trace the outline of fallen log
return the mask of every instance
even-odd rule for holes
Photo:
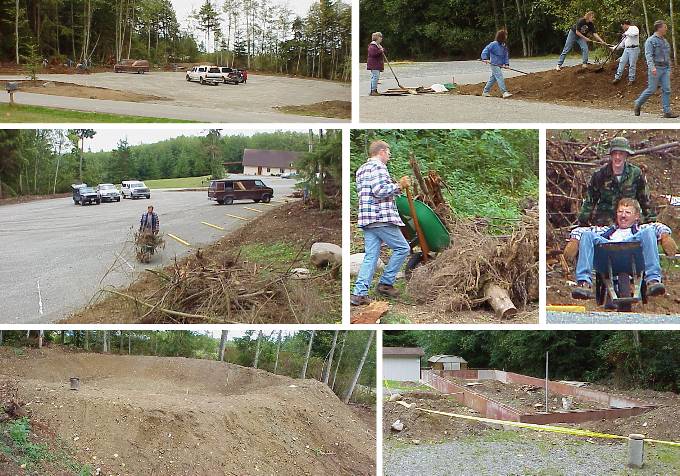
[[[484,287],[483,292],[485,298],[494,310],[498,319],[507,319],[511,318],[517,314],[517,310],[510,298],[508,292],[499,286],[489,281]]]

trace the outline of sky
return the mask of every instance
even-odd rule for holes
[[[192,9],[198,11],[205,0],[171,0],[178,20],[182,29],[187,27],[187,19],[191,13]],[[302,16],[306,16],[310,6],[317,1],[315,0],[270,0],[270,4],[281,5],[286,5],[297,15]],[[221,12],[223,0],[211,0],[211,2],[216,9]]]
[[[95,129],[96,135],[91,139],[86,139],[85,146],[85,150],[93,152],[106,151],[112,150],[117,148],[118,141],[123,138],[127,137],[129,145],[137,145],[145,143],[153,143],[183,135],[186,136],[206,136],[209,128],[206,126],[202,129],[129,129],[125,130],[115,129]],[[266,132],[271,130],[252,129],[250,130],[236,130],[222,131],[222,135],[250,135],[260,132]],[[275,130],[290,130],[285,128],[278,128]]]

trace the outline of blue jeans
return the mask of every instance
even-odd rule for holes
[[[640,229],[636,234],[629,237],[623,242],[640,242],[642,247],[643,256],[645,264],[645,278],[647,281],[654,280],[661,282],[661,270],[658,250],[656,232],[651,228]],[[579,244],[579,252],[576,270],[576,280],[592,283],[592,277],[594,250],[596,245],[609,242],[611,241],[590,231],[582,233]]]
[[[624,52],[619,60],[619,64],[617,70],[615,74],[615,79],[617,80],[621,79],[626,65],[630,66],[629,67],[628,78],[631,82],[635,80],[636,76],[636,65],[640,51],[639,47],[635,48],[624,48]]]
[[[380,75],[380,70],[370,70],[371,76],[370,85],[371,91],[377,91],[377,88]]]
[[[380,253],[381,244],[384,243],[392,250],[392,255],[379,281],[380,284],[393,285],[396,279],[396,276],[410,252],[410,247],[407,241],[402,234],[398,226],[394,225],[383,226],[363,229],[365,242],[365,256],[359,271],[355,284],[353,293],[354,295],[363,296],[367,295],[373,279],[374,274]]]
[[[491,71],[491,75],[483,90],[484,93],[488,93],[497,81],[499,88],[503,93],[508,92],[505,84],[503,75],[502,68],[498,66],[490,65]]]
[[[559,58],[558,63],[561,66],[564,62],[567,54],[573,49],[574,43],[578,43],[581,50],[582,56],[582,63],[587,65],[588,61],[588,55],[589,53],[587,41],[583,38],[577,35],[573,30],[569,30],[569,32],[565,44],[564,48]]]
[[[636,106],[641,107],[656,91],[659,85],[661,86],[662,94],[662,104],[664,113],[671,112],[670,101],[671,86],[670,85],[670,67],[664,66],[656,66],[656,76],[652,74],[652,69],[648,68],[648,85],[635,102]]]

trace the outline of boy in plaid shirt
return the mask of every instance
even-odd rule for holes
[[[365,246],[365,256],[360,269],[350,301],[352,305],[362,305],[371,303],[368,293],[379,257],[382,243],[392,250],[392,255],[380,279],[376,289],[377,293],[396,298],[400,293],[393,287],[397,275],[411,250],[399,227],[404,226],[394,203],[394,197],[401,194],[402,189],[410,186],[409,177],[403,176],[398,184],[392,180],[386,166],[390,158],[390,147],[385,141],[373,141],[369,147],[369,159],[356,172],[356,183],[359,202],[358,225],[364,232]]]

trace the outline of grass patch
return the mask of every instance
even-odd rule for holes
[[[144,182],[150,189],[171,188],[191,188],[208,187],[211,176],[207,175],[205,176],[193,177],[146,180]]]
[[[432,389],[431,387],[422,384],[418,385],[410,385],[405,382],[390,380],[383,380],[383,388],[392,390],[415,391],[431,391]]]
[[[254,261],[260,263],[271,263],[290,264],[294,259],[298,250],[289,243],[283,242],[278,242],[266,244],[256,243],[242,245],[240,251],[242,257],[249,261]]]
[[[49,123],[72,122],[127,123],[178,123],[197,122],[183,120],[140,116],[112,114],[104,113],[88,112],[64,109],[52,108],[38,106],[18,105],[10,106],[7,104],[0,104],[0,116],[3,122],[36,122]]]
[[[389,312],[381,318],[381,324],[411,324],[412,322],[408,317],[400,314]]]
[[[308,116],[345,119],[351,119],[351,101],[336,101],[325,101],[317,103],[305,105],[285,106],[276,107],[276,109],[284,113]]]

